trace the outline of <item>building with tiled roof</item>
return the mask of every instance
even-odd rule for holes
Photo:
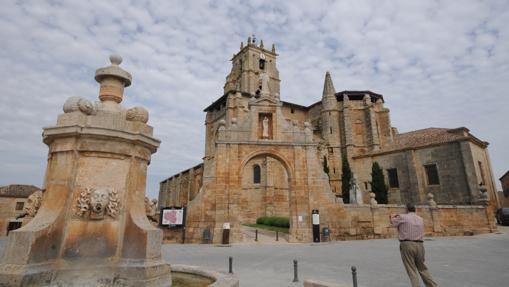
[[[7,234],[8,230],[12,230],[21,226],[21,222],[15,219],[19,216],[24,213],[24,209],[27,202],[29,195],[41,189],[37,187],[32,185],[11,184],[6,186],[0,186],[0,236]]]

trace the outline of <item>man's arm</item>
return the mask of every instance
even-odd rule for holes
[[[392,225],[396,227],[402,222],[402,217],[398,214],[393,214],[389,215],[389,218]]]

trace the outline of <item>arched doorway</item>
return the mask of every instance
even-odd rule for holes
[[[246,162],[241,172],[241,190],[238,201],[239,205],[239,219],[242,224],[256,223],[256,219],[262,216],[273,216],[290,217],[290,191],[289,176],[284,164],[277,158],[268,154],[262,154],[253,157]]]

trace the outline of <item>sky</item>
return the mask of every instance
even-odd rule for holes
[[[266,45],[276,44],[281,82],[281,100],[307,105],[320,101],[325,72],[330,71],[336,90],[369,90],[383,94],[387,106],[391,111],[391,123],[402,132],[431,127],[455,128],[465,126],[476,136],[488,142],[495,180],[500,189],[499,177],[509,169],[509,132],[507,128],[509,77],[509,1],[418,1],[395,0],[349,1],[314,0],[310,1],[102,1],[2,1],[0,20],[0,184],[43,184],[48,150],[41,137],[42,128],[54,125],[66,99],[71,96],[80,96],[96,102],[99,88],[94,79],[95,69],[109,65],[109,54],[118,53],[124,58],[121,67],[133,74],[133,84],[125,90],[123,105],[130,107],[138,105],[146,107],[150,114],[149,124],[154,127],[154,135],[163,142],[148,168],[147,193],[152,198],[157,197],[160,180],[200,163],[204,153],[204,108],[222,95],[225,79],[231,68],[231,57],[252,33]]]

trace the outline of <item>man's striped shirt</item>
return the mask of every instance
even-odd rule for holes
[[[413,212],[408,212],[410,213],[397,215],[391,219],[391,223],[398,229],[398,240],[422,241],[424,236],[424,223],[422,218]]]

